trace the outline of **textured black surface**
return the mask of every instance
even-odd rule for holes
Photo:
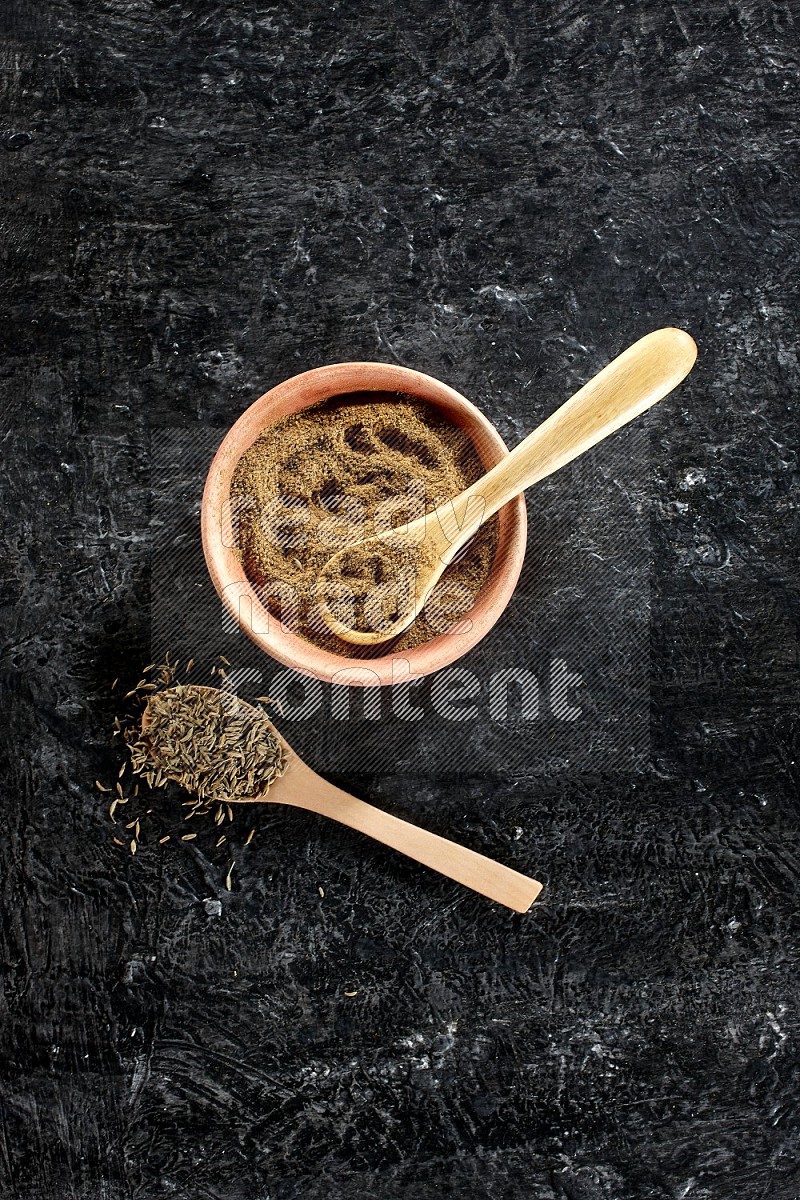
[[[797,1194],[796,952],[795,567],[790,486],[796,458],[796,103],[796,19],[786,3],[604,4],[264,4],[114,0],[5,0],[1,177],[3,205],[3,624],[2,961],[5,994],[0,1069],[2,1195],[21,1200],[187,1197],[220,1200],[432,1200],[787,1200]],[[387,754],[380,770],[339,776],[355,791],[546,880],[543,900],[518,918],[348,833],[299,814],[265,811],[227,894],[224,859],[201,843],[122,854],[91,781],[112,772],[110,680],[133,681],[150,648],[150,431],[169,427],[213,442],[258,393],[299,370],[343,358],[395,359],[443,378],[484,406],[511,442],[634,337],[666,322],[687,326],[702,349],[692,380],[648,418],[650,449],[631,463],[635,502],[651,509],[651,748],[648,763],[632,770],[472,771],[469,754],[427,771],[424,743],[412,762]],[[537,498],[535,546],[580,535],[568,483],[555,481]],[[597,463],[597,501],[627,481],[623,452]],[[198,497],[181,496],[188,522]]]

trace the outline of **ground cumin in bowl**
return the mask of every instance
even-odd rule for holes
[[[355,646],[337,639],[319,617],[317,590],[323,566],[337,550],[392,525],[404,524],[464,489],[508,452],[492,424],[465,398],[438,380],[405,368],[379,363],[343,363],[312,370],[284,382],[257,400],[230,429],[210,467],[202,503],[203,546],[211,578],[226,608],[253,641],[282,663],[328,682],[365,686],[385,684],[436,671],[463,655],[492,627],[513,593],[524,554],[526,531],[524,499],[516,498],[487,523],[448,569],[418,619],[397,639],[373,646]],[[343,581],[357,589],[358,579]]]

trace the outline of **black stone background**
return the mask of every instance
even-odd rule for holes
[[[3,524],[2,1054],[0,1058],[1,1195],[23,1200],[187,1197],[220,1200],[430,1200],[787,1200],[797,1194],[796,940],[795,556],[790,484],[796,456],[796,15],[786,3],[359,3],[173,3],[168,0],[4,0],[2,64]],[[202,842],[121,852],[91,780],[113,777],[111,679],[133,682],[150,649],[150,447],[152,430],[166,425],[215,440],[263,389],[307,367],[345,358],[395,359],[442,377],[481,403],[511,442],[634,337],[667,322],[686,326],[701,345],[698,367],[682,390],[648,416],[649,462],[632,463],[650,508],[651,753],[637,769],[474,773],[464,752],[446,769],[388,759],[377,769],[338,776],[351,790],[544,879],[547,889],[529,916],[515,916],[356,836],[295,812],[264,811],[227,893],[225,858]],[[568,486],[554,481],[536,502],[540,547],[575,529]]]

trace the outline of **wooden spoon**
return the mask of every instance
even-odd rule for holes
[[[224,797],[225,804],[280,803],[314,812],[357,830],[487,897],[520,913],[527,912],[543,887],[539,882],[478,853],[382,811],[344,792],[315,773],[293,750],[263,712],[235,696],[237,705],[258,713],[259,718],[267,722],[287,753],[289,762],[285,773],[271,784],[267,793],[250,797],[236,796]],[[142,730],[146,733],[150,722],[149,709],[146,705],[142,718]],[[162,771],[176,782],[181,783],[180,776],[172,774],[159,762]],[[193,689],[214,692],[219,690],[192,685]]]
[[[365,645],[383,642],[399,635],[414,621],[449,563],[483,523],[516,495],[574,459],[661,400],[689,374],[697,355],[696,343],[685,331],[666,327],[643,337],[610,363],[490,471],[453,500],[410,523],[347,546],[331,557],[322,572],[318,586],[319,612],[332,632],[347,642]],[[352,607],[343,621],[328,605],[337,588],[348,598],[347,583],[360,574],[364,585],[377,603],[373,615],[355,622],[380,627],[354,628]]]

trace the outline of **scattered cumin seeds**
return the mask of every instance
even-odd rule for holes
[[[220,827],[236,816],[231,798],[262,796],[287,769],[289,756],[265,712],[243,702],[221,682],[226,679],[229,661],[222,655],[212,672],[220,681],[215,689],[176,682],[177,663],[167,655],[163,664],[149,664],[137,686],[129,694],[144,704],[147,717],[143,731],[139,719],[130,712],[124,720],[114,719],[114,734],[123,734],[130,759],[120,767],[114,789],[96,779],[95,786],[102,793],[116,792],[108,809],[111,820],[120,823],[119,806],[139,797],[141,781],[142,800],[151,805],[156,797],[147,791],[175,781],[190,793],[184,818],[212,818],[217,827],[216,848],[225,845],[228,839]],[[124,826],[129,838],[113,836],[113,843],[128,849],[133,856],[138,852],[144,816],[155,811],[149,807]],[[166,834],[157,839],[162,846],[171,840],[196,840],[196,832],[185,834]],[[225,878],[226,890],[231,891],[236,859],[229,864]],[[133,777],[127,795],[121,783],[128,767]],[[247,835],[245,844],[250,844],[256,832],[254,827]],[[183,669],[189,673],[195,661],[191,658]],[[269,696],[260,699],[271,704]]]

